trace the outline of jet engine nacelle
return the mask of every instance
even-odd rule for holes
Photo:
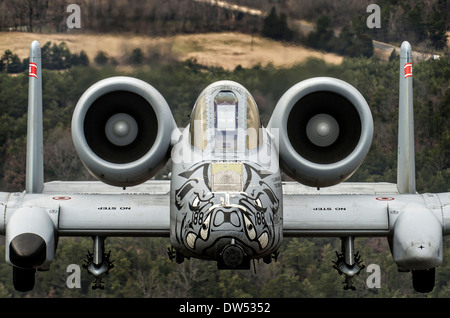
[[[108,184],[123,187],[136,185],[146,181],[156,174],[169,158],[172,131],[177,128],[170,109],[165,99],[154,87],[143,81],[129,77],[112,77],[98,82],[89,88],[81,97],[76,106],[72,120],[72,136],[74,145],[81,160],[90,172],[98,179]]]
[[[341,80],[325,77],[319,77],[303,81],[290,88],[281,98],[277,104],[267,128],[276,133],[274,129],[278,129],[280,162],[281,167],[290,177],[303,184],[315,187],[325,187],[334,185],[344,181],[350,177],[362,163],[371,145],[373,134],[373,119],[368,105],[363,96],[351,85]]]

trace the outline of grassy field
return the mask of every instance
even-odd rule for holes
[[[166,55],[176,59],[183,60],[194,57],[199,63],[209,66],[221,66],[226,69],[232,70],[238,65],[245,67],[250,67],[257,64],[265,65],[271,63],[275,66],[289,66],[303,61],[309,57],[324,59],[327,63],[340,64],[344,58],[340,56],[316,51],[300,46],[287,45],[261,37],[238,33],[217,33],[182,35],[160,38],[128,35],[124,34],[114,35],[68,34],[42,34],[18,32],[5,32],[0,34],[0,53],[2,54],[6,49],[10,49],[22,59],[29,55],[29,46],[33,40],[37,40],[43,45],[49,41],[55,43],[66,42],[72,53],[78,53],[83,49],[92,61],[99,51],[103,51],[118,61],[124,56],[136,48],[141,48],[145,54],[156,53]]]

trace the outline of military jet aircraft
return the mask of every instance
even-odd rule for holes
[[[400,58],[398,169],[398,183],[344,183],[361,165],[372,143],[373,123],[370,108],[358,89],[341,80],[327,77],[310,78],[293,86],[280,98],[266,127],[262,126],[257,105],[249,91],[238,83],[226,80],[213,83],[201,92],[193,107],[189,125],[183,129],[179,128],[164,97],[150,84],[132,77],[111,77],[95,83],[80,98],[73,113],[72,133],[75,149],[85,166],[99,182],[43,182],[42,83],[40,44],[34,40],[30,52],[26,190],[18,193],[0,193],[1,234],[5,236],[5,259],[12,266],[14,287],[22,292],[34,288],[36,270],[49,270],[57,249],[58,238],[64,236],[93,237],[93,248],[84,267],[95,278],[93,288],[102,288],[102,279],[113,267],[110,254],[105,252],[105,238],[113,236],[168,236],[172,247],[169,254],[179,264],[189,257],[216,261],[219,269],[248,269],[252,260],[261,259],[268,264],[276,256],[284,237],[319,236],[340,238],[343,242],[334,267],[346,279],[345,288],[353,288],[352,279],[364,267],[354,245],[355,237],[387,237],[394,260],[400,271],[411,271],[414,289],[429,293],[434,287],[435,268],[443,262],[443,235],[450,234],[450,193],[417,194],[415,184],[414,139],[412,97],[412,66],[411,47],[407,41],[402,44]],[[170,159],[172,163],[171,180],[150,180]],[[281,171],[296,181],[282,181]]]

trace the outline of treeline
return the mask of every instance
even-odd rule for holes
[[[41,48],[42,68],[50,70],[64,70],[74,66],[82,65],[83,66],[88,66],[90,61],[85,51],[83,49],[79,54],[75,53],[72,53],[64,41],[58,44],[50,42],[46,42]],[[29,62],[29,57],[22,60],[15,53],[8,49],[4,53],[1,57],[0,62],[0,72],[13,73],[11,74],[18,73],[28,70]]]
[[[65,42],[57,43],[48,42],[41,48],[42,68],[48,70],[66,70],[72,67],[79,66],[89,66],[91,62],[88,56],[83,49],[79,54],[72,53]],[[28,70],[29,64],[29,58],[20,59],[17,54],[8,49],[4,53],[0,58],[0,72],[5,72],[9,74],[16,74]],[[133,65],[140,65],[145,62],[150,64],[172,58],[166,56],[162,57],[160,53],[154,51],[150,56],[146,56],[141,48],[135,48],[127,55],[121,58],[120,64]],[[102,66],[107,64],[114,65],[118,65],[119,61],[108,56],[106,52],[99,50],[93,60],[95,66]]]
[[[47,42],[41,47],[42,68],[48,70],[65,70],[77,66],[89,66],[91,62],[88,56],[84,50],[80,51],[80,53],[72,53],[65,42],[58,43]],[[17,54],[8,49],[4,53],[0,59],[0,72],[5,72],[9,74],[16,74],[28,70],[29,64],[29,58],[20,59]],[[154,53],[149,57],[145,57],[142,49],[136,47],[129,55],[124,57],[122,63],[130,65],[137,65],[152,61],[159,60],[159,53]],[[110,57],[103,51],[98,51],[93,60],[94,64],[100,66],[107,64],[118,64],[118,61]]]
[[[303,43],[313,48],[336,53],[344,56],[357,57],[371,57],[374,53],[373,38],[365,25],[365,21],[357,17],[350,24],[345,26],[337,36],[332,26],[331,21],[328,16],[321,16],[316,24],[316,29],[310,33],[304,38]]]
[[[421,51],[434,51],[447,52],[447,30],[450,30],[450,0],[434,0],[428,1],[412,0],[377,0],[380,10],[381,28],[367,28],[366,20],[372,12],[367,12],[367,8],[373,1],[338,0],[307,0],[303,1],[281,0],[244,1],[238,0],[228,1],[243,6],[260,9],[264,14],[260,16],[233,9],[229,6],[219,6],[207,1],[179,0],[124,1],[104,0],[91,1],[87,0],[78,1],[81,25],[81,29],[71,29],[66,25],[71,11],[67,12],[67,0],[18,0],[0,2],[0,31],[63,32],[115,33],[122,32],[155,36],[162,36],[185,33],[236,31],[252,34],[259,34],[283,41],[293,41],[316,48],[350,56],[369,56],[373,54],[372,40],[399,44],[406,39]],[[307,32],[299,30],[297,22],[300,18],[314,24],[314,30]]]
[[[285,13],[292,29],[296,29],[292,22],[297,19],[311,22],[315,24],[320,24],[320,20],[327,19],[331,28],[338,38],[341,32],[350,30],[358,36],[364,34],[376,40],[389,43],[400,43],[405,40],[410,41],[416,48],[420,47],[420,51],[433,50],[445,50],[447,45],[447,38],[446,31],[450,30],[450,0],[442,0],[423,1],[417,0],[381,0],[376,2],[368,0],[364,1],[346,0],[337,1],[329,0],[304,0],[300,1],[290,0],[281,0],[277,1],[267,0],[228,0],[231,2],[261,9],[269,12],[271,7],[275,7],[277,11]],[[380,8],[380,28],[367,28],[366,20],[372,12],[367,12],[367,7],[371,4],[377,4]]]
[[[344,56],[357,57],[370,57],[374,54],[373,39],[368,30],[365,23],[360,17],[354,18],[352,22],[344,27],[338,36],[328,16],[324,15],[319,18],[314,29],[306,34],[296,31],[289,26],[286,14],[282,13],[278,14],[276,8],[273,6],[269,13],[264,19],[261,34],[266,37],[276,40],[289,42],[300,43],[306,46],[316,49],[339,54]]]
[[[380,15],[381,21],[381,27],[368,30],[375,40],[391,43],[400,43],[405,40],[410,41],[414,46],[418,47],[422,50],[436,50],[441,51],[447,48],[447,38],[446,31],[450,29],[450,1],[446,0],[422,1],[416,0],[412,1],[408,0],[400,0],[396,1],[384,0],[375,2],[380,6],[381,11]],[[367,12],[363,17],[364,21],[368,14]]]
[[[315,76],[333,76],[348,81],[360,90],[366,98],[374,114],[376,128],[373,149],[366,162],[356,174],[363,181],[367,179],[374,181],[395,181],[395,173],[398,88],[398,58],[386,63],[376,59],[357,59],[344,59],[343,64],[334,66],[315,60],[287,69],[277,69],[269,65],[265,67],[257,66],[248,70],[238,66],[233,72],[217,68],[207,68],[199,64],[194,60],[166,63],[156,60],[145,68],[138,68],[130,74],[145,80],[155,86],[172,105],[175,118],[180,126],[185,126],[193,104],[201,89],[213,81],[226,78],[233,79],[246,85],[253,94],[259,106],[264,123],[268,122],[274,106],[283,93],[292,85],[303,79]],[[414,70],[414,78],[417,150],[418,185],[420,191],[447,191],[450,146],[448,122],[450,98],[449,82],[450,74],[449,59],[443,58],[435,61],[426,61],[416,64]],[[89,86],[99,79],[120,73],[115,67],[116,63],[107,59],[102,66],[81,64],[69,68],[62,72],[45,69],[43,74],[45,125],[48,137],[57,126],[59,135],[69,127],[72,111],[78,99]],[[22,155],[24,150],[16,149],[25,142],[28,73],[24,72],[11,77],[5,72],[0,73],[0,117],[3,123],[0,132],[0,156],[8,156],[2,161],[3,169],[3,182],[6,188],[20,190],[20,184],[23,180],[19,173],[20,169],[9,167],[8,164],[18,165],[21,161],[15,158]],[[147,58],[140,49],[136,49],[124,60],[138,65]],[[65,45],[55,44],[51,47],[62,47],[73,56]],[[10,180],[17,180],[19,187],[12,187]],[[53,59],[55,65],[60,65],[57,59]],[[77,175],[79,171],[74,171],[73,176]],[[11,175],[19,175],[13,179]]]
[[[81,268],[87,250],[92,248],[92,240],[88,238],[60,238],[55,261],[48,272],[38,272],[35,291],[24,294],[13,291],[11,267],[0,261],[0,295],[6,297],[227,297],[391,297],[422,296],[412,291],[410,273],[398,273],[390,255],[386,239],[356,239],[356,249],[361,251],[364,264],[377,264],[381,267],[382,280],[380,289],[371,289],[365,284],[369,274],[363,271],[357,278],[357,291],[343,291],[342,278],[332,267],[336,250],[340,250],[340,241],[336,239],[288,239],[283,245],[278,261],[271,264],[255,263],[256,271],[218,271],[214,263],[190,259],[181,265],[170,262],[166,254],[169,240],[152,238],[107,238],[106,249],[112,251],[115,267],[105,279],[105,290],[91,291],[92,278],[82,269],[81,289],[69,289],[66,284],[68,264],[78,264]],[[340,65],[329,65],[320,60],[313,59],[293,67],[279,69],[270,65],[248,68],[237,67],[233,72],[218,67],[206,68],[194,60],[172,63],[155,63],[146,68],[140,67],[128,72],[120,71],[108,62],[101,67],[90,65],[73,66],[63,71],[43,70],[43,79],[45,180],[85,180],[91,178],[78,159],[72,144],[69,128],[73,109],[81,94],[96,81],[114,75],[131,75],[150,83],[161,92],[168,102],[179,126],[185,126],[197,96],[204,87],[216,80],[229,79],[242,83],[253,95],[261,111],[263,124],[267,124],[277,101],[288,88],[301,80],[315,76],[332,76],[348,81],[363,94],[371,108],[375,123],[374,142],[366,160],[350,181],[396,182],[396,170],[398,102],[398,60],[384,62],[374,58],[348,58]],[[450,129],[448,125],[450,113],[450,59],[444,58],[416,63],[414,73],[417,185],[420,192],[450,192]],[[1,189],[5,191],[22,191],[24,187],[28,76],[27,71],[14,76],[0,72],[0,169]],[[450,269],[450,244],[444,244],[444,264],[437,269],[436,288],[429,296],[448,298]]]
[[[417,49],[424,52],[437,50],[448,54],[447,46],[446,21],[450,18],[445,10],[449,11],[450,7],[444,1],[436,1],[430,10],[428,2],[427,11],[424,2],[417,2],[412,9],[411,4],[402,2],[402,6],[393,6],[390,2],[381,4],[383,9],[380,15],[381,24],[385,26],[384,28],[368,28],[366,19],[370,15],[364,11],[355,13],[352,17],[350,13],[345,14],[349,18],[344,25],[337,26],[331,15],[326,14],[320,15],[316,20],[314,30],[307,32],[302,32],[289,25],[287,15],[282,12],[278,14],[276,8],[272,7],[269,13],[264,19],[261,34],[272,39],[303,44],[312,48],[351,57],[371,57],[374,53],[373,39],[390,43],[400,43],[407,39]],[[384,17],[396,16],[392,21]],[[400,14],[397,9],[403,8]]]
[[[81,0],[76,2],[80,9],[81,31],[105,33],[126,32],[137,34],[158,35],[158,36],[182,33],[205,32],[231,30],[253,30],[259,18],[201,2],[189,0],[155,0],[147,1],[133,0],[129,1],[99,0],[94,1],[86,0]],[[67,12],[67,8],[70,3],[65,0],[17,0],[13,1],[1,1],[0,6],[0,31],[52,32],[78,31],[67,27],[67,20],[72,12]]]
[[[206,68],[192,60],[165,64],[163,59],[145,56],[139,47],[122,59],[131,65],[139,65],[146,61],[154,61],[146,68],[152,71],[142,71],[136,74],[156,86],[173,106],[174,115],[180,126],[186,125],[193,103],[200,92],[199,88],[204,87],[214,80],[230,78],[247,85],[259,104],[263,120],[267,123],[276,102],[289,87],[302,79],[318,75],[333,76],[349,81],[363,93],[372,109],[377,127],[373,149],[366,162],[355,175],[374,181],[395,181],[395,173],[398,88],[398,58],[387,63],[374,59],[346,59],[342,65],[330,66],[316,60],[288,69],[276,69],[270,66],[245,69],[238,67],[232,72],[217,68]],[[450,145],[447,125],[450,99],[448,58],[438,60],[421,62],[414,67],[414,74],[417,150],[416,156],[420,191],[447,191]],[[92,65],[86,56],[83,63],[70,64],[71,57],[78,57],[84,54],[73,54],[64,43],[54,44],[47,43],[43,50],[45,120],[47,129],[59,129],[54,134],[64,134],[69,126],[72,111],[78,99],[89,85],[102,78],[116,74],[116,62],[99,52]],[[6,156],[1,165],[3,172],[2,182],[5,189],[21,190],[23,183],[23,169],[15,166],[25,163],[17,158],[23,155],[24,149],[16,149],[24,144],[26,129],[27,85],[27,70],[12,77],[4,71],[0,73],[0,117],[3,123],[0,132],[0,156]],[[65,169],[65,174],[75,177],[80,172]],[[61,136],[53,143],[52,148],[62,143]],[[52,72],[58,70],[66,69],[66,72]],[[49,175],[57,177],[53,172],[49,170]],[[49,160],[56,160],[49,155]]]
[[[354,280],[355,290],[343,290],[343,278],[332,267],[336,257],[335,252],[340,250],[340,240],[335,238],[285,238],[277,261],[267,264],[256,261],[252,264],[250,270],[217,270],[215,262],[194,259],[190,259],[181,264],[170,261],[166,253],[169,246],[167,238],[130,238],[112,237],[107,239],[105,247],[111,254],[115,266],[103,280],[105,289],[92,290],[93,279],[82,266],[86,258],[87,250],[92,250],[92,239],[87,237],[83,238],[70,238],[64,237],[59,239],[58,248],[55,259],[48,272],[36,272],[36,285],[32,291],[25,293],[15,291],[11,283],[12,268],[4,262],[0,262],[0,297],[41,297],[138,298],[330,298],[398,298],[413,297],[448,298],[449,292],[450,266],[446,260],[450,257],[449,240],[444,241],[444,264],[437,268],[435,289],[429,294],[418,293],[413,290],[411,280],[411,273],[398,272],[392,258],[385,238],[356,238],[355,247],[360,253],[365,266]],[[379,288],[370,288],[373,280],[370,276],[374,272],[366,270],[370,264],[379,265],[381,277]],[[80,288],[69,288],[67,282],[74,283],[73,269],[68,269],[68,265],[78,265],[80,269]],[[4,252],[4,247],[0,246],[0,252]]]

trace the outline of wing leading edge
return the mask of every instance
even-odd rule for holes
[[[169,237],[170,205],[170,183],[162,181],[150,181],[138,186],[123,189],[106,185],[100,182],[47,183],[44,188],[44,196],[40,196],[35,199],[51,203],[57,202],[59,206],[58,229],[59,234],[65,236],[90,236],[94,235],[111,236],[156,236]],[[54,187],[64,189],[64,191],[54,192]]]

